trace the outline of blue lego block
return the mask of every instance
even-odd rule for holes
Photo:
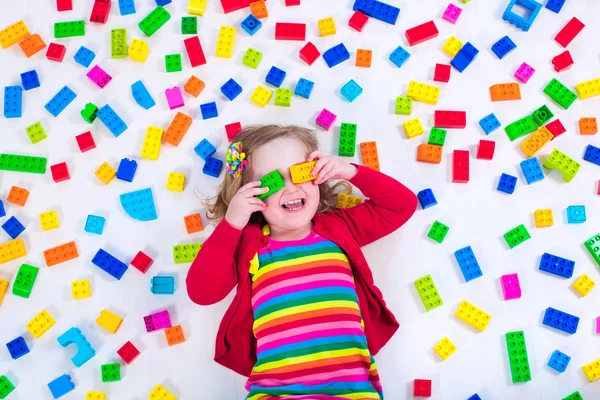
[[[274,86],[279,88],[284,80],[286,76],[286,72],[274,66],[272,66],[265,79],[266,82]]]
[[[130,160],[124,157],[120,162],[116,175],[117,179],[123,180],[128,182],[132,182],[137,169],[137,162],[134,160]]]
[[[495,130],[498,129],[501,125],[494,113],[492,113],[487,116],[481,119],[479,122],[480,127],[482,128],[486,135],[488,135]]]
[[[123,275],[128,268],[128,266],[107,252],[100,248],[92,260],[92,263],[112,276],[118,280],[120,280]]]
[[[500,59],[504,58],[507,54],[517,48],[516,44],[507,36],[505,36],[499,40],[492,46],[492,50],[496,56]]]
[[[102,235],[105,223],[105,218],[100,216],[93,215],[89,214],[87,218],[86,223],[84,228],[86,232],[95,234]]]
[[[390,54],[389,58],[391,62],[395,64],[399,68],[403,66],[406,61],[410,58],[410,54],[404,49],[400,46],[399,46]]]
[[[242,92],[242,88],[234,79],[230,79],[221,87],[221,91],[225,97],[226,97],[231,101],[232,101]]]
[[[106,105],[99,109],[96,114],[98,118],[111,132],[116,138],[121,134],[127,129],[127,125],[123,121],[114,111],[107,103]]]
[[[545,252],[542,256],[539,267],[539,270],[550,273],[557,276],[565,278],[571,278],[574,272],[575,262],[570,260],[553,255]]]
[[[82,333],[80,329],[73,327],[57,338],[58,343],[63,347],[66,347],[74,343],[77,347],[77,353],[70,359],[76,367],[80,367],[92,358],[93,358],[96,353],[95,351]]]
[[[151,188],[148,188],[126,193],[120,195],[120,202],[123,208],[128,215],[133,218],[140,221],[148,221],[157,219],[158,217]]]
[[[56,117],[78,96],[67,86],[65,86],[43,107],[51,114]]]
[[[421,205],[422,209],[426,209],[433,206],[438,204],[434,195],[431,189],[428,188],[421,191],[417,194],[418,199]]]
[[[154,100],[141,80],[131,85],[131,89],[132,95],[137,104],[147,110],[151,108],[156,104]]]
[[[20,223],[16,217],[12,216],[2,225],[2,227],[5,231],[13,240],[17,238],[25,229],[25,227]]]
[[[171,0],[155,0],[158,7],[159,6],[164,6],[171,3],[173,1]]]
[[[206,161],[207,159],[213,155],[216,151],[216,149],[207,139],[203,139],[198,145],[194,147],[194,150],[199,157]]]
[[[545,176],[537,158],[538,157],[532,157],[532,158],[525,160],[520,163],[521,168],[527,182],[527,184],[531,184],[535,182],[543,180]]]
[[[546,310],[542,323],[547,326],[551,327],[569,334],[573,334],[577,332],[578,325],[580,318],[562,311],[555,309],[549,306]]]
[[[350,80],[348,83],[343,86],[341,90],[341,94],[350,102],[353,102],[363,91],[363,90],[354,80]]]
[[[500,178],[498,183],[497,190],[508,194],[513,194],[514,191],[516,186],[517,180],[517,178],[513,176],[503,173]]]
[[[4,114],[5,118],[20,118],[22,115],[22,88],[19,86],[4,86]]]
[[[40,83],[38,75],[36,70],[31,70],[20,74],[21,78],[22,85],[24,90],[29,90],[35,88],[40,87]]]
[[[262,27],[262,22],[257,18],[253,15],[251,14],[243,20],[241,24],[242,29],[252,36],[253,35]]]
[[[322,56],[329,68],[331,68],[349,59],[350,55],[343,43],[341,43],[324,52]]]
[[[170,276],[156,276],[151,279],[151,285],[152,285],[150,289],[153,294],[166,294],[170,295],[174,294],[174,288],[175,282],[174,277]]]
[[[219,116],[218,115],[217,107],[215,102],[212,102],[201,105],[200,104],[200,109],[202,116],[204,120],[212,118]]]
[[[353,6],[353,10],[356,11],[357,10],[370,17],[390,24],[395,25],[400,11],[400,9],[382,2],[375,0],[356,0]]]
[[[556,349],[552,354],[548,362],[548,366],[560,373],[565,371],[571,359],[571,357],[563,353]]]
[[[586,148],[584,156],[584,160],[591,162],[597,165],[600,165],[600,148],[594,146],[590,144],[586,147]]]
[[[135,0],[118,0],[119,8],[121,16],[133,14],[137,13],[136,12],[134,1]]]
[[[586,215],[585,206],[581,205],[576,205],[572,206],[567,207],[567,213],[568,223],[571,224],[580,223],[584,223],[586,220]]]
[[[300,78],[295,88],[294,93],[295,94],[299,96],[304,98],[309,99],[311,93],[314,86],[314,82],[311,81],[304,78]]]
[[[47,385],[54,399],[57,399],[70,392],[74,390],[75,386],[71,381],[71,375],[65,374],[54,380]]]
[[[545,7],[550,10],[558,14],[561,10],[566,0],[548,0]]]
[[[526,32],[528,31],[533,23],[542,7],[542,5],[532,0],[511,0],[503,14],[502,19],[522,30]],[[528,17],[527,19],[526,19],[512,11],[515,6],[521,7]]]
[[[480,396],[477,393],[475,394],[468,399],[466,400],[482,400]]]
[[[21,335],[15,339],[11,341],[6,344],[8,350],[13,360],[19,359],[21,357],[29,353],[30,351],[25,340]]]
[[[0,200],[0,217],[2,217],[6,216],[6,212],[2,200]]]
[[[89,49],[84,46],[81,46],[78,50],[74,56],[74,60],[81,65],[87,68],[91,63],[94,59],[96,55],[93,51]]]
[[[471,64],[476,57],[479,52],[479,50],[474,47],[470,42],[467,42],[456,55],[451,62],[451,65],[461,73]]]
[[[206,160],[205,164],[204,164],[202,172],[207,175],[217,178],[218,178],[219,175],[223,165],[223,161],[220,160],[212,157],[208,157]]]
[[[474,254],[471,247],[469,246],[464,248],[457,250],[454,254],[457,261],[462,272],[466,282],[477,278],[482,276],[482,272],[480,267]]]

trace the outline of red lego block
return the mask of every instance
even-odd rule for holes
[[[186,49],[191,66],[195,67],[206,64],[206,59],[198,36],[195,36],[184,40],[184,44]]]
[[[440,128],[449,128],[464,129],[466,126],[466,112],[462,111],[446,111],[436,110],[434,114],[434,126]]]
[[[285,23],[277,22],[275,29],[275,40],[291,40],[304,41],[306,36],[306,24],[298,23]]]
[[[54,43],[50,43],[47,50],[46,55],[47,59],[59,62],[63,62],[62,61],[66,52],[66,47],[63,45]]]
[[[310,42],[307,42],[305,46],[300,50],[299,55],[300,58],[309,65],[312,65],[317,58],[319,58],[320,54],[321,54],[315,46],[315,45]]]
[[[73,9],[72,0],[56,0],[57,7],[57,11],[60,12],[65,11],[69,11]]]
[[[551,140],[566,132],[566,130],[563,125],[559,119],[556,119],[556,120],[549,123],[545,126],[552,134],[554,136]]]
[[[414,382],[413,391],[413,395],[416,397],[431,397],[431,380],[415,379]]]
[[[299,6],[301,1],[302,0],[285,0],[285,6]]]
[[[348,25],[357,31],[361,32],[368,21],[369,17],[358,10],[354,12],[348,23]]]
[[[65,162],[64,162],[50,166],[53,180],[57,183],[66,180],[70,179],[70,177],[67,165]]]
[[[575,17],[573,17],[554,38],[555,41],[565,48],[566,48],[571,41],[578,35],[585,26],[582,22]]]
[[[493,158],[494,153],[495,149],[495,141],[481,140],[479,142],[476,159],[492,160]]]
[[[92,135],[90,131],[80,134],[75,137],[79,148],[82,153],[90,150],[95,148],[96,146]]]
[[[569,51],[567,50],[552,59],[552,63],[556,72],[561,72],[570,69],[574,62],[571,56]]]
[[[153,262],[153,259],[151,258],[141,251],[140,250],[137,254],[130,263],[130,264],[143,273],[146,273],[148,269],[149,269]]]
[[[222,8],[223,6],[224,13],[228,13],[241,9],[248,7],[253,0],[221,0]]]
[[[436,63],[433,81],[444,82],[449,82],[450,78],[451,68],[451,66],[447,64],[442,64]]]
[[[90,22],[94,22],[104,24],[107,22],[111,7],[111,0],[95,0],[93,8],[90,17]]]
[[[240,122],[234,122],[236,123],[232,123],[225,126],[227,137],[229,142],[232,142],[240,131],[242,130],[242,127]]]
[[[469,180],[469,150],[454,150],[453,155],[453,182],[458,183],[467,183]]]
[[[131,364],[140,354],[139,350],[129,341],[128,341],[118,350],[117,351],[118,355],[128,364]]]
[[[439,32],[434,22],[430,21],[425,23],[409,29],[404,33],[408,41],[411,46],[427,41],[438,36]]]

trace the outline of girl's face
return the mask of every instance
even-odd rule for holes
[[[285,187],[265,199],[266,209],[262,212],[270,227],[282,230],[296,230],[306,228],[316,213],[320,200],[320,188],[311,181],[299,184],[293,184],[290,177],[289,166],[296,164],[306,162],[308,155],[304,145],[296,139],[288,138],[279,138],[261,146],[254,151],[253,156],[254,179],[259,180],[264,176],[276,170],[280,172],[283,178]]]

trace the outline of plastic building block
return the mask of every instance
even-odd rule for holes
[[[499,181],[498,185],[497,190],[508,194],[512,194],[514,191],[516,186],[517,178],[513,176],[503,173],[500,178]]]
[[[369,142],[364,142],[360,143],[360,148],[362,161],[362,165],[368,167],[377,171],[380,171],[380,167],[378,155],[377,146],[375,141],[371,141]]]
[[[50,166],[53,180],[57,183],[66,180],[70,179],[70,177],[67,165],[65,162],[64,162]]]
[[[103,89],[113,78],[108,74],[100,67],[96,65],[85,75],[100,88]]]
[[[229,142],[233,142],[233,141],[237,135],[242,129],[241,123],[239,122],[229,124],[225,125],[226,134]]]
[[[505,56],[517,47],[513,41],[507,36],[504,37],[497,41],[492,47],[492,52],[500,59],[504,58]]]
[[[391,62],[395,64],[399,68],[403,66],[410,57],[410,54],[404,49],[400,46],[399,46],[390,54],[389,58]]]
[[[283,88],[277,88],[276,91],[275,100],[274,102],[276,106],[284,106],[289,107],[291,104],[292,91],[291,89]]]
[[[578,206],[569,206],[567,209],[567,213],[568,223],[572,224],[573,223],[582,223],[586,221],[586,219],[585,206],[581,205],[576,205]]]
[[[409,84],[406,96],[411,98],[414,100],[423,102],[429,104],[436,105],[438,100],[440,89],[434,86],[429,85],[420,83],[414,81],[410,81]]]
[[[67,86],[64,86],[44,107],[49,113],[56,117],[75,99],[77,95]]]
[[[548,253],[544,253],[539,266],[539,270],[553,274],[561,277],[568,278],[572,277],[575,265],[575,262],[570,260],[553,255]]]
[[[430,397],[431,395],[431,380],[417,379],[415,379],[413,383],[413,396],[418,397]]]
[[[489,323],[492,317],[488,314],[468,302],[463,300],[460,305],[455,314],[455,316],[464,321],[473,327],[480,331],[484,331]]]
[[[2,217],[6,216],[6,213],[4,205],[1,199],[0,201],[0,217]]]
[[[306,36],[306,24],[300,23],[285,23],[277,22],[275,25],[275,40],[289,40],[304,41]],[[316,49],[312,43],[308,42],[303,48],[300,52],[300,58],[302,59],[310,65],[312,62],[305,61],[302,54],[304,49],[309,45],[311,50],[308,54],[312,54],[316,51],[317,54],[315,58],[316,59],[320,53]]]
[[[353,7],[354,11],[358,10],[368,16],[386,23],[393,25],[396,23],[400,10],[399,8],[395,7],[379,1],[375,0],[355,0]]]
[[[171,346],[181,343],[185,342],[185,338],[181,325],[178,325],[165,329],[165,334],[167,341],[168,345]]]
[[[181,56],[180,54],[172,54],[168,55],[165,55],[165,64],[166,72],[178,72],[182,71]]]
[[[81,280],[77,281],[74,281],[71,283],[72,299],[80,299],[87,298],[91,297],[91,291],[90,284],[88,280]]]
[[[372,59],[372,50],[361,49],[357,49],[355,66],[360,67],[370,68]]]
[[[102,392],[96,392],[88,391],[87,393],[86,391],[86,396],[85,400],[105,400],[106,398],[106,394]]]
[[[160,29],[171,17],[170,13],[165,9],[161,6],[157,6],[154,10],[149,13],[146,17],[139,22],[138,26],[143,33],[147,36],[150,37]]]
[[[207,175],[211,176],[215,178],[218,178],[221,171],[223,165],[223,161],[212,157],[208,157],[203,167],[202,172]]]
[[[435,127],[444,128],[453,128],[464,129],[466,126],[466,112],[462,111],[446,111],[436,110],[434,114],[434,123]]]
[[[528,31],[535,20],[542,6],[542,5],[533,0],[511,0],[503,14],[502,19],[522,30],[526,32]],[[528,18],[526,19],[520,16],[519,14],[512,11],[514,6],[517,6],[527,14]]]
[[[127,265],[122,262],[107,252],[100,248],[92,260],[92,263],[112,276],[119,281],[127,269]]]
[[[54,399],[57,399],[74,390],[75,384],[71,380],[71,375],[65,374],[47,384],[48,387]]]
[[[408,41],[411,46],[421,43],[434,38],[438,36],[439,32],[434,22],[430,21],[412,28],[406,30],[405,35]]]
[[[84,46],[81,46],[78,50],[74,56],[74,60],[79,64],[87,68],[95,58],[95,53],[89,49]]]
[[[363,201],[361,197],[351,195],[341,192],[340,192],[337,199],[336,208],[352,208],[362,203]]]
[[[455,57],[460,50],[463,46],[463,43],[455,37],[451,36],[445,43],[442,48],[443,51],[447,54],[452,57]]]
[[[513,332],[507,332],[505,336],[506,340],[508,355],[513,383],[526,382],[531,380],[531,373],[528,358],[525,337],[523,331],[517,331]]]
[[[16,205],[25,206],[25,204],[29,195],[29,191],[23,188],[18,187],[16,186],[12,186],[6,201]]]
[[[49,249],[44,251],[44,256],[47,266],[50,267],[79,257],[78,251],[75,242],[72,241]]]
[[[20,74],[21,78],[21,82],[24,90],[28,90],[40,87],[40,82],[36,70],[31,70]],[[6,87],[5,90],[6,92]]]
[[[569,182],[573,179],[579,170],[581,165],[557,149],[554,149],[551,154],[543,165],[546,169],[557,169],[562,173],[564,181]]]
[[[126,36],[126,29],[111,29],[111,54],[112,58],[123,58],[127,57],[128,53],[127,43]]]
[[[328,18],[321,19],[317,21],[320,34],[321,38],[322,37],[333,35],[336,34],[336,27],[334,19],[332,17],[328,17]]]
[[[259,51],[252,48],[248,48],[243,58],[243,64],[252,68],[255,69],[257,68],[259,64],[262,59],[263,53]]]
[[[202,231],[203,229],[202,221],[199,213],[195,213],[184,217],[184,221],[186,228],[188,234],[190,234]]]
[[[109,165],[108,163],[104,162],[95,172],[95,174],[103,183],[107,185],[115,178],[116,174],[116,170]]]
[[[183,192],[184,188],[185,178],[185,174],[173,172],[170,172],[168,176],[168,180],[166,186],[168,190]]]
[[[580,318],[575,316],[558,310],[551,307],[547,307],[542,323],[547,326],[551,327],[569,334],[573,334],[576,333]]]
[[[231,101],[235,99],[242,91],[242,87],[233,79],[229,79],[221,88],[221,91],[225,97],[226,97]]]
[[[495,149],[495,142],[493,141],[484,140],[480,140],[478,146],[477,154],[476,159],[492,160],[493,158],[494,153]]]
[[[262,27],[262,22],[257,18],[253,15],[251,14],[243,20],[241,24],[242,29],[252,36],[253,35]]]
[[[12,239],[16,239],[25,229],[25,227],[20,223],[16,217],[13,216],[7,220],[2,226],[4,230]]]
[[[545,6],[548,9],[558,14],[562,8],[566,0],[548,0]],[[569,399],[570,400],[576,400],[574,399]],[[567,400],[567,399],[563,399],[563,400]]]
[[[436,63],[433,80],[435,81],[442,82],[449,82],[450,78],[451,70],[451,66],[446,64],[442,64]]]
[[[80,111],[80,113],[83,119],[87,122],[91,124],[96,120],[98,111],[98,107],[92,103],[87,103],[84,107],[84,109]],[[96,147],[94,145],[92,148]]]
[[[52,317],[46,310],[43,310],[35,316],[32,320],[27,323],[26,327],[35,339],[39,338],[49,330],[55,324],[55,320]]]
[[[129,15],[137,13],[136,12],[134,1],[135,0],[118,0],[118,2],[120,14],[122,16]]]
[[[327,64],[329,68],[331,68],[349,59],[350,55],[343,43],[341,43],[333,47],[323,53],[323,58]]]
[[[532,113],[532,116],[537,125],[540,126],[554,117],[554,115],[546,105],[543,105]]]
[[[442,158],[442,146],[426,144],[422,144],[418,146],[417,155],[417,161],[432,163],[439,164]]]
[[[169,276],[156,276],[151,279],[151,286],[150,290],[154,295],[161,294],[172,295],[174,292],[174,286],[175,282],[173,277]]]
[[[414,281],[414,285],[427,311],[431,311],[433,309],[443,305],[443,302],[432,279],[430,275],[427,275],[423,277]]]
[[[128,53],[131,59],[138,62],[145,62],[149,54],[150,49],[147,42],[142,40],[136,39],[132,39],[128,49],[125,50],[125,54],[121,57],[126,57]]]
[[[585,26],[582,22],[575,17],[573,17],[559,32],[555,37],[554,40],[563,47],[566,48],[569,44],[581,31]]]
[[[582,370],[584,373],[589,382],[592,382],[598,379],[600,379],[600,359],[597,360],[592,362],[583,366],[582,365]]]
[[[587,296],[592,289],[593,289],[596,284],[587,274],[582,274],[572,285],[573,289],[579,293],[582,297]]]
[[[265,79],[266,82],[276,87],[280,87],[282,83],[286,76],[286,72],[274,66],[272,66]]]
[[[417,194],[418,199],[421,205],[422,209],[426,209],[430,207],[434,206],[438,204],[436,199],[431,189],[428,188],[421,191]]]
[[[25,340],[21,335],[15,339],[11,341],[6,344],[8,350],[13,360],[16,360],[29,353],[30,351]]]
[[[356,10],[350,19],[349,18],[348,24],[349,26],[359,32],[361,32],[368,21],[369,17],[360,11]]]
[[[480,51],[474,47],[470,42],[467,42],[459,51],[456,55],[451,62],[451,65],[461,73],[472,63]]]
[[[142,158],[152,160],[157,160],[159,156],[163,131],[163,129],[157,127],[149,126],[146,131],[146,133],[142,148],[141,155]]]
[[[560,120],[556,119],[558,120],[553,121],[550,123],[546,124],[546,128],[551,132],[553,136],[553,140],[560,135],[566,132],[566,130],[562,124]]]
[[[5,86],[4,89],[4,114],[5,118],[20,118],[22,115],[22,90],[20,86]]]
[[[466,282],[468,282],[483,275],[480,267],[474,254],[471,247],[469,246],[464,248],[457,250],[454,254],[457,261],[462,272]]]
[[[317,178],[317,176],[312,176],[311,173],[316,163],[315,160],[311,162],[307,162],[293,165],[289,167],[292,183],[296,184],[300,184],[306,182],[311,181]]]
[[[122,318],[115,314],[107,310],[102,310],[99,317],[96,320],[96,324],[103,328],[112,333],[116,333],[120,326],[122,322]],[[98,257],[98,253],[94,258]],[[100,249],[100,251],[104,250]],[[111,257],[113,256],[107,255]]]
[[[524,176],[528,184],[532,184],[545,178],[544,174],[536,157],[531,158],[523,161],[520,164]]]
[[[424,133],[424,129],[418,117],[413,119],[405,122],[403,125],[404,130],[408,138],[411,139]]]
[[[195,67],[206,64],[206,59],[198,36],[195,36],[184,40],[184,43],[190,64],[193,67]]]
[[[102,382],[115,382],[121,380],[120,373],[120,365],[117,363],[113,363],[111,364],[105,364],[101,365]]]
[[[341,92],[344,97],[350,102],[352,102],[361,94],[363,90],[354,80],[350,80],[349,82],[342,87]]]
[[[597,121],[595,117],[593,118],[582,118],[579,120],[579,124],[580,134],[583,135],[589,135],[596,134],[598,131]]]
[[[534,156],[546,143],[550,142],[553,136],[550,132],[546,127],[543,126],[523,142],[520,147],[525,154],[530,157]]]
[[[333,124],[337,117],[337,116],[325,108],[324,108],[317,117],[315,122],[319,126],[326,130],[329,130]]]
[[[258,18],[264,18],[268,17],[268,11],[266,7],[266,4],[264,0],[254,0],[256,1],[251,1],[249,4],[250,10],[253,15]]]
[[[169,313],[166,309],[162,311],[158,312],[144,317],[144,321],[147,332],[151,332],[171,327],[171,323]]]
[[[152,391],[148,396],[151,399],[173,400],[177,400],[178,399],[174,396],[168,391],[160,384],[158,384]],[[291,0],[285,0],[288,1],[293,1]],[[583,399],[578,399],[581,400]]]
[[[283,178],[279,172],[280,171],[273,171],[260,179],[261,184],[259,187],[261,188],[266,187],[270,188],[268,192],[255,196],[261,200],[270,196],[285,187],[285,182],[284,184]]]
[[[143,252],[139,251],[130,263],[130,264],[143,273],[146,273],[149,268],[153,263],[155,261]]]
[[[15,388],[15,387],[12,383],[6,376],[2,375],[0,377],[0,399],[5,399]]]
[[[531,66],[524,62],[523,62],[519,68],[518,68],[514,74],[515,79],[516,78],[523,83],[527,83],[535,71],[535,69],[531,67]]]
[[[427,235],[428,237],[437,242],[441,244],[445,238],[450,228],[442,223],[436,220],[432,225]]]
[[[45,43],[42,39],[39,34],[34,34],[29,36],[19,43],[19,47],[20,47],[27,58],[29,58],[46,47]]]
[[[218,115],[218,111],[215,102],[209,102],[211,103],[207,103],[200,105],[200,109],[202,116],[204,120],[217,117]]]
[[[454,150],[453,155],[453,177],[452,181],[456,183],[467,183],[469,180],[469,150]]]
[[[23,20],[17,22],[0,31],[0,44],[4,50],[11,46],[20,42],[30,36],[30,33],[27,28]]]
[[[181,33],[184,34],[197,34],[197,17],[193,16],[194,17],[182,17],[181,20]],[[243,28],[243,24],[242,22],[242,26]]]
[[[312,65],[320,55],[321,54],[315,46],[315,45],[310,42],[307,42],[305,46],[299,51],[299,56],[301,60],[302,60],[309,65]]]
[[[172,3],[172,0],[155,0],[156,4],[159,6],[164,6],[169,4]]]
[[[127,341],[118,351],[117,349],[117,353],[128,365],[132,363],[140,354],[139,350],[129,341]]]
[[[438,356],[444,360],[445,360],[451,356],[456,350],[457,349],[455,345],[446,337],[445,337],[434,347],[434,351],[438,354]]]
[[[89,21],[92,22],[104,24],[108,21],[108,17],[110,12],[111,4],[111,0],[95,0]]]
[[[285,6],[299,6],[300,4],[300,0],[285,0]]]
[[[76,140],[79,148],[82,153],[90,150],[96,147],[93,137],[90,131],[86,132],[76,136]]]
[[[497,84],[490,87],[490,92],[491,102],[499,101],[520,100],[521,96],[519,84],[515,83],[507,83],[503,84]]]
[[[199,97],[198,96],[206,86],[204,82],[195,76],[193,74],[188,80],[184,86],[184,90],[190,94],[195,97]]]
[[[600,148],[596,147],[592,145],[588,145],[586,148],[584,156],[584,160],[591,162],[597,165],[600,165]]]
[[[537,209],[539,210],[535,210],[534,215],[535,224],[537,228],[544,227],[548,227],[553,225],[554,221],[553,216],[552,209]]]
[[[198,253],[202,246],[202,243],[193,244],[181,245],[173,246],[173,258],[175,263],[185,263],[194,261]]]
[[[73,327],[57,338],[58,343],[63,347],[66,347],[74,343],[77,347],[77,353],[71,359],[75,366],[80,367],[88,361],[95,355],[95,351],[82,333],[80,329]]]
[[[595,79],[588,81],[582,82],[576,85],[575,89],[580,100],[582,100],[596,96],[600,95],[600,78]]]
[[[570,69],[574,62],[571,55],[569,51],[568,50],[558,55],[552,59],[552,63],[556,72],[561,72]]]
[[[502,275],[500,279],[501,284],[504,298],[504,300],[508,300],[517,299],[521,297],[521,289],[517,273],[514,274]]]
[[[412,112],[412,98],[408,97],[401,96],[397,96],[396,98],[395,109],[395,114],[404,115],[410,115]]]
[[[76,20],[78,21],[58,22],[54,23],[54,38],[65,38],[70,37],[85,36],[85,20]]]
[[[523,224],[521,224],[504,234],[504,238],[511,249],[531,238],[531,237],[527,230]]]
[[[341,156],[353,157],[355,153],[356,145],[357,125],[349,123],[342,123],[340,129],[340,134],[338,150],[338,155]]]
[[[147,110],[151,108],[156,104],[154,100],[141,80],[140,80],[131,85],[131,89],[132,95],[137,104]]]
[[[178,112],[175,116],[167,129],[163,135],[163,141],[170,144],[174,146],[178,146],[181,141],[188,130],[192,122],[192,118],[180,112]]]
[[[531,116],[527,116],[510,124],[505,127],[505,131],[511,141],[513,141],[518,138],[522,136],[526,135],[537,130],[537,127],[534,120]]]
[[[462,12],[462,9],[452,4],[449,4],[444,12],[442,16],[443,19],[453,24],[455,24],[457,20]]]
[[[294,94],[307,99],[309,98],[311,93],[314,86],[314,82],[311,81],[304,78],[300,78],[298,81],[294,90]]]
[[[165,90],[165,96],[166,96],[169,107],[171,110],[185,106],[184,101],[179,86],[175,86],[174,88],[168,89]]]
[[[59,228],[60,226],[57,213],[53,210],[50,211],[42,213],[39,215],[40,219],[40,223],[42,230],[47,231],[54,229]]]
[[[17,275],[13,284],[12,293],[17,296],[25,298],[29,298],[34,284],[36,280],[39,268],[26,264],[22,264],[19,269]]]
[[[40,122],[36,122],[36,123],[26,128],[26,131],[29,138],[33,145],[47,138],[47,135]]]
[[[583,400],[583,398],[577,390],[576,392],[574,392],[568,396],[562,399],[563,400]],[[549,2],[555,1],[555,0],[550,0],[547,4],[547,5],[551,3]],[[563,1],[564,3],[564,0],[556,0],[558,1]]]
[[[552,354],[549,360],[547,365],[558,372],[561,373],[565,371],[571,359],[571,357],[563,353],[556,349]]]
[[[120,196],[120,201],[123,208],[130,217],[142,221],[148,221],[157,219],[157,215],[151,189],[149,188],[122,194]]]
[[[235,35],[236,27],[226,26],[221,26],[219,32],[217,45],[216,50],[216,57],[231,58],[234,44]]]
[[[105,223],[105,218],[98,216],[93,215],[89,214],[87,218],[84,230],[89,233],[97,234],[98,235],[102,235]]]
[[[62,62],[63,59],[66,52],[66,50],[65,46],[58,44],[54,43],[50,43],[47,50],[46,54],[46,58],[52,61],[61,62]]]
[[[0,264],[15,260],[26,255],[27,254],[23,240],[19,238],[8,242],[0,244]]]

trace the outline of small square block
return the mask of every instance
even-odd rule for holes
[[[399,46],[390,54],[389,58],[391,62],[395,64],[398,68],[402,67],[410,57],[410,54],[404,49],[400,46]]]
[[[556,349],[552,354],[548,362],[548,366],[553,369],[560,373],[565,371],[571,359],[571,357],[563,353]]]
[[[47,59],[58,62],[62,62],[65,54],[66,52],[66,47],[63,45],[58,44],[54,43],[50,43],[47,50],[46,55]]]
[[[29,90],[35,88],[40,87],[40,82],[36,70],[32,70],[20,74],[21,78],[22,85],[24,90]]]
[[[208,157],[205,162],[202,172],[207,175],[211,176],[215,178],[218,178],[223,165],[223,161],[212,157]]]
[[[13,240],[17,238],[25,229],[25,228],[15,216],[12,216],[2,224],[2,228]]]
[[[182,34],[197,34],[197,19],[196,15],[191,17],[182,17],[181,22],[181,30]]]
[[[40,224],[42,228],[42,230],[46,231],[58,228],[60,227],[58,216],[55,210],[53,210],[46,212],[42,213],[39,215],[40,219]]]
[[[167,341],[168,345],[171,346],[185,342],[185,338],[181,325],[177,325],[165,329],[165,334]]]
[[[120,365],[117,363],[113,363],[111,364],[103,364],[101,367],[102,382],[113,382],[121,380],[120,375]]]
[[[201,104],[200,109],[201,113],[204,120],[212,118],[218,117],[218,111],[215,102],[209,102],[211,103]]]
[[[16,186],[12,186],[8,196],[7,201],[13,204],[21,206],[25,206],[27,200],[29,195],[29,191],[23,188],[18,187]]]
[[[230,79],[221,87],[221,91],[225,97],[231,101],[232,101],[242,92],[242,88],[234,79]]]
[[[495,141],[481,140],[479,142],[476,159],[492,160],[494,155],[495,149]]]
[[[442,223],[436,220],[432,225],[429,232],[428,232],[427,236],[433,240],[441,244],[449,231],[449,227]]]
[[[585,206],[581,205],[575,205],[573,206],[569,206],[567,209],[567,214],[568,222],[569,224],[582,223],[586,221],[586,215]]]
[[[356,61],[355,65],[358,67],[362,67],[369,68],[371,67],[372,57],[372,50],[361,49],[357,49],[356,57]]]
[[[257,18],[254,15],[250,14],[242,21],[241,25],[242,29],[252,36],[253,35],[262,27],[262,22]]]
[[[452,4],[448,4],[448,5],[442,16],[443,19],[453,24],[455,24],[457,20],[462,12],[462,9]]]
[[[353,102],[363,91],[363,89],[353,80],[351,80],[343,86],[341,90],[341,94],[350,102]]]
[[[581,118],[579,121],[579,126],[580,134],[583,135],[593,135],[597,133],[598,131],[597,121],[595,117],[591,118]]]
[[[442,64],[436,63],[433,81],[444,82],[449,82],[450,78],[451,70],[451,66],[447,64]]]
[[[180,54],[172,54],[168,55],[165,55],[165,64],[166,72],[177,72],[182,71],[181,56]]]
[[[368,21],[369,17],[358,10],[357,9],[349,20],[348,25],[352,28],[359,32],[361,32]]]
[[[320,126],[326,130],[329,130],[332,125],[337,117],[337,116],[328,110],[324,108],[321,112],[316,119],[316,124]]]
[[[132,182],[134,178],[137,168],[137,161],[133,160],[129,160],[128,158],[123,158],[120,162],[116,175],[117,179],[124,180],[122,181]]]
[[[11,341],[6,344],[8,350],[13,360],[16,360],[25,355],[29,353],[30,351],[25,340],[21,335],[19,337]],[[2,393],[3,388],[0,386],[0,393]]]
[[[79,280],[71,282],[72,298],[77,300],[80,299],[87,298],[91,297],[91,293],[90,284],[89,280]]]
[[[488,135],[492,132],[500,127],[501,125],[500,123],[494,114],[495,113],[492,113],[487,116],[481,119],[479,122],[480,127],[482,128],[486,135]]]
[[[426,209],[430,207],[434,206],[438,204],[434,195],[431,189],[428,188],[421,191],[417,194],[417,197],[419,201],[422,208],[422,209]]]
[[[516,78],[523,83],[526,84],[536,70],[527,64],[528,63],[523,62],[519,68],[515,71],[514,77]]]
[[[117,353],[127,364],[131,364],[140,354],[139,350],[129,341],[127,341],[118,351],[117,349]]]
[[[274,66],[272,66],[265,79],[266,82],[276,87],[280,87],[282,83],[286,76],[286,72]]]
[[[201,217],[199,213],[195,213],[184,217],[184,221],[186,228],[188,234],[199,232],[203,230],[203,227]]]
[[[300,78],[294,90],[294,94],[301,97],[308,99],[310,98],[310,95],[314,86],[314,82],[311,81],[304,78]]]
[[[431,395],[431,384],[432,384],[431,380],[417,379],[414,380],[413,389],[413,395],[416,397],[430,397]]]
[[[151,258],[143,252],[139,251],[130,263],[130,264],[143,273],[146,273],[147,271],[153,263],[153,259]]]
[[[234,122],[236,123],[227,124],[225,127],[227,137],[229,142],[233,142],[233,141],[238,133],[242,130],[242,127],[240,122]]]
[[[554,222],[552,209],[538,209],[534,211],[534,219],[536,228],[544,227],[548,227],[552,226]]]
[[[50,166],[53,180],[57,183],[66,180],[70,179],[70,177],[68,169],[66,162],[61,163]]]
[[[102,235],[105,223],[105,218],[100,216],[93,215],[89,214],[87,218],[84,230],[89,233],[97,234],[98,235]]]
[[[517,46],[515,44],[508,36],[505,36],[499,40],[492,46],[492,50],[496,56],[500,59],[504,58],[507,54],[514,50]]]

